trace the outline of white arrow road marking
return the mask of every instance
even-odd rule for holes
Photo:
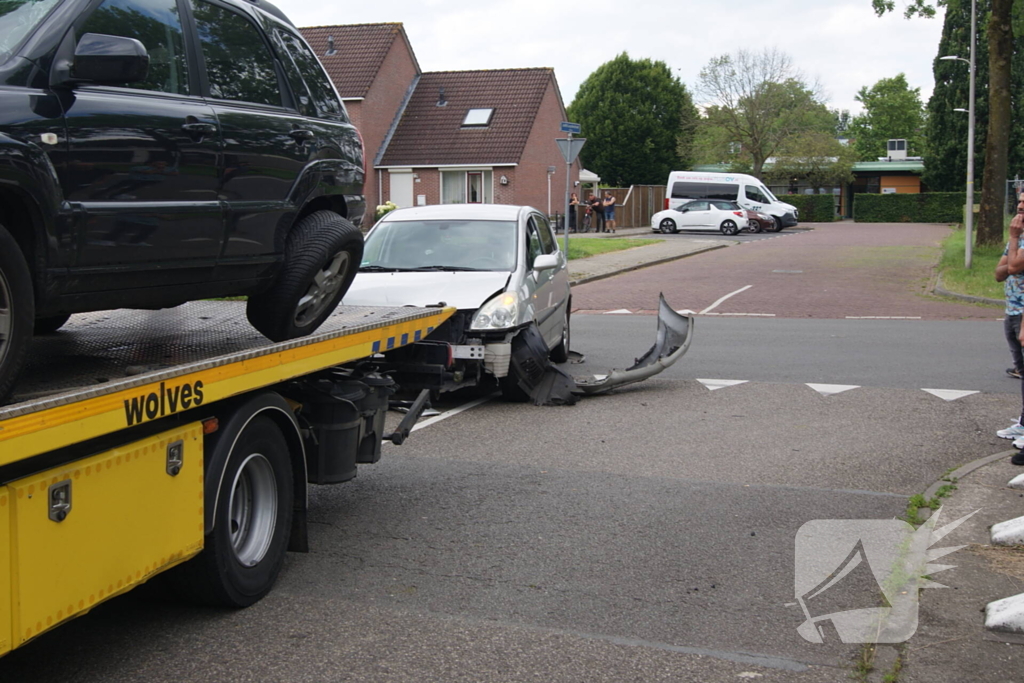
[[[609,314],[614,315],[631,314],[632,312],[627,309],[618,309],[616,310],[606,311],[602,314],[609,315]]]
[[[742,384],[749,382],[746,380],[710,379],[701,379],[699,378],[696,380],[712,391],[723,388]]]
[[[822,384],[812,383],[806,383],[806,385],[824,396],[829,396],[841,393],[853,389],[859,388],[859,385]]]
[[[748,285],[720,298],[710,306],[702,311],[700,312],[703,314],[707,313],[712,310],[725,301],[731,297],[744,291],[752,287],[752,285]]]
[[[683,310],[679,310],[675,311],[679,314],[684,315],[693,315],[695,312],[689,309],[681,309]]]
[[[947,401],[951,401],[973,394],[980,393],[977,391],[967,391],[953,390],[937,389],[923,388],[922,390],[935,396]]]

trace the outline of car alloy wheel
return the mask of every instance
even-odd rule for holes
[[[665,218],[660,221],[659,225],[659,229],[662,234],[672,234],[677,232],[677,227],[675,223],[671,218]]]
[[[720,227],[721,232],[726,235],[732,236],[738,234],[738,226],[734,221],[730,220],[724,220]]]

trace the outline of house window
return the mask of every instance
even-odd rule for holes
[[[488,126],[492,117],[494,110],[493,108],[478,108],[476,109],[469,109],[462,123],[462,127],[483,127]]]
[[[492,203],[492,171],[442,171],[442,204],[470,203]]]

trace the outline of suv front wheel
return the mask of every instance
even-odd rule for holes
[[[318,211],[303,218],[289,234],[286,246],[285,263],[275,283],[266,292],[248,297],[247,315],[251,324],[265,336],[274,341],[281,341],[307,335],[315,331],[334,310],[350,286],[358,270],[363,251],[363,238],[359,230],[348,221],[332,211]]]
[[[18,244],[7,230],[0,224],[0,405],[11,392],[22,364],[33,333],[34,311],[33,289],[30,272]]]

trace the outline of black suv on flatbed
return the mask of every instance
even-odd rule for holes
[[[0,402],[9,393],[33,335],[57,330],[72,313],[115,308],[163,308],[202,298],[248,295],[248,320],[264,335],[278,341],[309,334],[331,313],[355,276],[363,249],[358,225],[365,210],[362,142],[321,65],[290,21],[274,6],[261,0],[3,0],[0,4]]]

